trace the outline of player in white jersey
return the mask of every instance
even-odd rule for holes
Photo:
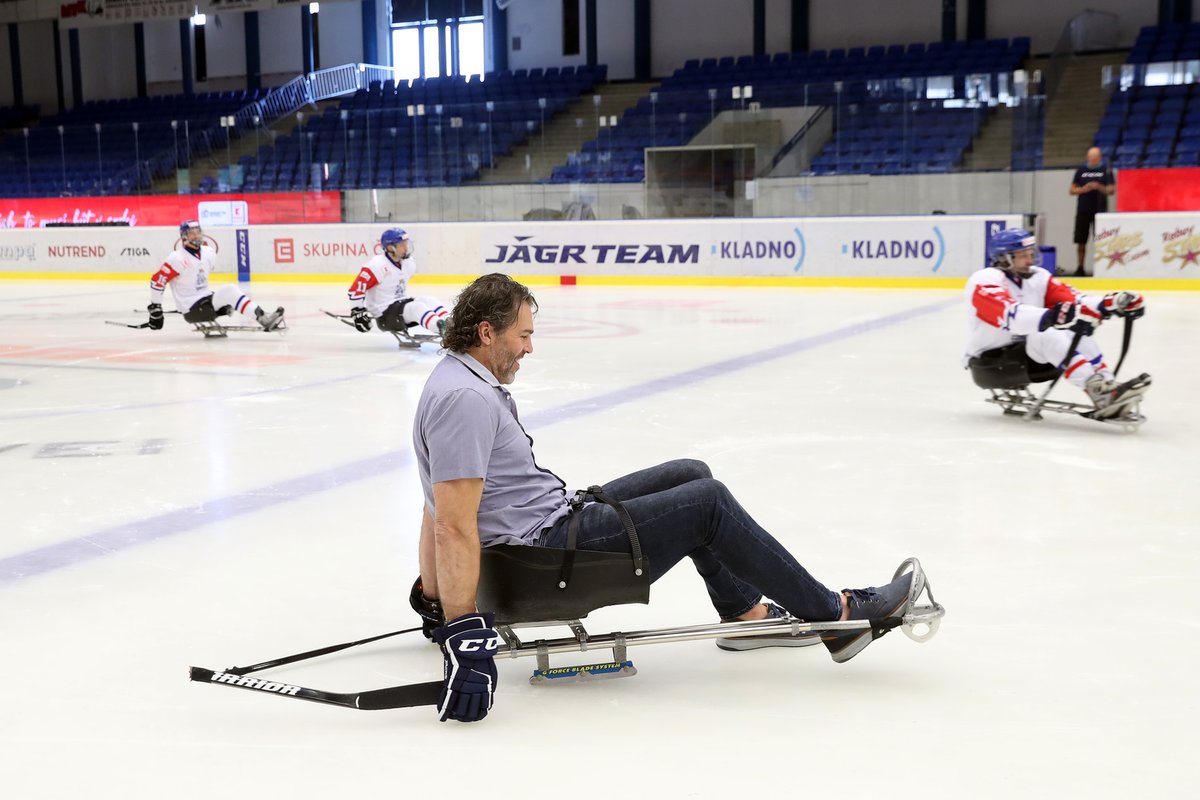
[[[408,295],[408,282],[415,273],[415,263],[412,258],[413,244],[405,230],[393,227],[382,234],[380,242],[383,253],[375,256],[361,268],[348,292],[354,326],[361,332],[370,331],[373,318],[381,330],[400,332],[419,326],[439,335],[448,312],[440,302],[429,298],[413,298]]]
[[[198,220],[188,220],[180,224],[180,235],[183,246],[181,250],[172,250],[150,281],[151,301],[148,307],[150,329],[157,330],[163,327],[162,299],[167,287],[171,288],[176,307],[188,323],[209,322],[235,311],[253,317],[266,331],[274,330],[283,324],[284,309],[280,307],[274,312],[266,312],[235,285],[222,285],[210,291],[207,274],[216,270],[216,252],[203,243],[203,233]]]
[[[1082,294],[1039,267],[1040,255],[1034,234],[1022,229],[1004,229],[995,234],[986,246],[989,266],[974,273],[967,281],[966,292],[969,314],[967,347],[963,360],[965,367],[971,358],[1009,348],[1013,358],[1024,358],[1027,365],[1049,365],[1052,371],[1062,366],[1064,378],[1086,392],[1096,407],[1095,418],[1117,416],[1151,384],[1148,375],[1118,384],[1092,334],[1099,322],[1112,316],[1136,319],[1145,312],[1143,295],[1124,291],[1098,297]],[[1068,360],[1068,350],[1076,332],[1083,334]]]

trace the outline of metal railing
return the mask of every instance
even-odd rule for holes
[[[303,108],[322,100],[354,93],[361,89],[367,89],[372,81],[394,79],[396,72],[391,66],[360,64],[341,65],[299,76],[272,90],[263,98],[248,104],[233,114],[204,129],[186,136],[186,151],[181,159],[177,144],[168,149],[160,150],[117,174],[114,179],[118,184],[123,180],[132,180],[136,186],[165,176],[182,164],[190,165],[196,156],[209,155],[215,148],[225,145],[230,138],[239,138],[246,131],[257,129],[274,139],[270,126]]]

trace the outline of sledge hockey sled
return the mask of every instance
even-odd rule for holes
[[[286,318],[276,327],[268,331],[260,325],[238,325],[221,322],[219,317],[229,314],[213,314],[214,319],[203,319],[194,321],[188,320],[184,317],[185,322],[191,325],[193,330],[201,333],[206,338],[228,338],[229,332],[256,332],[273,333],[287,331]],[[110,320],[105,320],[105,324],[134,329],[149,329],[149,322],[134,324]],[[166,315],[182,313],[177,310],[165,311]],[[209,310],[211,314],[211,304]]]
[[[268,331],[260,325],[229,325],[216,320],[190,323],[194,331],[201,332],[205,338],[227,338],[230,332],[280,333],[287,330],[286,320],[276,327]]]
[[[1027,420],[1042,420],[1042,412],[1069,414],[1120,427],[1127,432],[1135,430],[1147,419],[1140,413],[1141,394],[1137,395],[1124,404],[1117,415],[1096,417],[1097,410],[1090,404],[1048,399],[1048,394],[1063,373],[1058,367],[1033,361],[1025,352],[1023,343],[1015,343],[1006,347],[990,350],[968,360],[968,367],[975,385],[990,392],[985,401],[999,406],[1005,415],[1021,417]],[[1030,389],[1030,384],[1047,382],[1051,384],[1039,398]]]
[[[910,571],[914,578],[908,603],[898,617],[876,620],[805,622],[790,617],[591,635],[579,621],[592,611],[606,606],[649,602],[649,566],[630,520],[625,526],[631,544],[629,553],[584,551],[573,548],[574,536],[568,532],[568,547],[562,549],[515,545],[498,545],[482,549],[477,606],[495,613],[495,627],[502,640],[496,658],[535,657],[537,665],[529,681],[534,684],[560,684],[593,679],[625,677],[638,673],[627,653],[629,646],[748,636],[867,630],[877,639],[898,626],[914,641],[925,642],[935,635],[945,610],[935,601],[927,578],[917,558],[905,559],[896,571],[893,580]],[[413,628],[244,667],[232,667],[220,672],[192,666],[189,679],[367,710],[436,704],[441,681],[393,687],[354,694],[338,694],[248,676],[252,673],[421,629]],[[551,667],[551,655],[610,650],[612,658],[583,664]],[[523,640],[516,631],[566,625],[572,634],[564,638]]]
[[[422,331],[414,332],[412,328],[401,331],[386,330],[381,328],[380,330],[394,336],[400,349],[419,349],[422,344],[431,344],[441,347],[441,337],[434,334]],[[354,327],[352,314],[339,314],[322,309],[323,313],[349,326]]]

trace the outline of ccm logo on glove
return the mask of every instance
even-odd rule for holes
[[[491,652],[498,649],[498,637],[492,637],[485,640],[470,640],[462,641],[457,648],[460,653],[484,651]]]

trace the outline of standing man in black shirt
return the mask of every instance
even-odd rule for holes
[[[1077,169],[1069,190],[1070,194],[1077,197],[1077,209],[1075,221],[1074,241],[1077,246],[1077,267],[1074,277],[1085,276],[1084,266],[1087,242],[1090,232],[1094,231],[1095,214],[1107,211],[1108,202],[1107,197],[1115,191],[1115,180],[1110,169],[1102,163],[1102,153],[1099,147],[1091,147],[1087,152],[1086,164]]]

